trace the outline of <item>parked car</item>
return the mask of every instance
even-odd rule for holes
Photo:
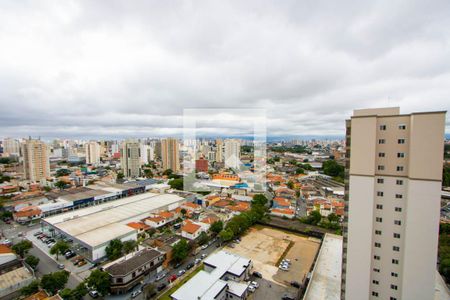
[[[259,272],[255,271],[251,274],[254,274],[252,275],[258,278],[262,278],[262,274]]]
[[[280,269],[284,271],[289,271],[289,267],[281,265],[280,264],[279,269]]]
[[[63,264],[58,264],[58,269],[65,269],[65,265]]]
[[[66,252],[65,257],[67,259],[69,259],[77,255],[76,254],[75,252],[70,250],[70,252]]]
[[[296,288],[300,288],[301,286],[299,282],[295,281],[291,281],[290,284],[292,286]]]
[[[252,281],[251,283],[250,281],[250,286],[252,286],[256,288],[260,287],[259,286],[259,285],[256,281]]]
[[[195,264],[199,264],[201,261],[201,259],[200,258],[196,258],[194,262]]]
[[[36,237],[42,234],[42,232],[41,231],[38,231],[32,235]]]
[[[136,297],[143,292],[141,291],[143,290],[139,289],[137,290],[132,292],[131,294],[131,298],[135,298]]]
[[[179,270],[177,274],[178,276],[179,277],[185,274],[186,272],[186,270],[182,269],[180,270]]]
[[[250,285],[249,287],[248,285],[248,291],[252,293],[255,292],[256,288]]]
[[[157,286],[157,290],[160,291],[162,291],[167,285],[165,283],[161,283],[161,284]]]
[[[86,264],[87,264],[86,260],[82,259],[84,260],[79,261],[77,265],[79,266],[77,267],[80,267]]]
[[[201,255],[201,259],[203,259],[207,257],[207,253],[206,255],[205,253]]]
[[[172,282],[176,280],[177,279],[177,275],[173,274],[174,275],[169,276],[168,281],[169,282],[171,283]]]
[[[179,268],[182,264],[183,263],[179,262],[175,264],[174,267],[175,269]]]
[[[54,242],[52,242],[48,244],[47,245],[48,248],[52,248],[56,243]]]
[[[186,267],[187,271],[188,270],[194,267],[196,265],[194,264],[196,263],[193,262],[189,263]]]
[[[12,245],[12,242],[8,239],[6,239],[1,242],[3,245],[10,246]]]
[[[205,244],[201,246],[202,251],[203,250],[207,249],[209,245],[207,244]]]
[[[167,273],[163,272],[159,274],[158,274],[155,280],[158,281],[164,278],[165,276],[166,278]]]
[[[91,290],[90,292],[89,290],[89,294],[92,298],[96,298],[99,297],[99,293],[95,290]]]

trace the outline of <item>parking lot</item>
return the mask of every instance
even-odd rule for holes
[[[71,272],[74,276],[78,277],[78,279],[82,280],[89,276],[90,272],[90,269],[93,265],[84,259],[80,266],[73,263],[73,260],[82,252],[78,245],[74,244],[70,244],[72,249],[77,255],[68,259],[65,258],[64,255],[59,255],[57,261],[59,264],[63,264],[66,270]],[[29,240],[33,242],[33,245],[49,256],[56,260],[56,255],[51,255],[50,252],[51,247],[48,247],[48,244],[47,244],[36,236],[35,237],[35,233],[42,231],[39,229],[28,231],[25,237]],[[47,231],[46,234],[51,235]],[[58,240],[58,237],[53,239]]]
[[[314,258],[320,246],[320,241],[318,240],[262,226],[255,226],[248,231],[247,234],[242,237],[240,242],[227,246],[226,250],[248,258],[252,259],[254,266],[254,270],[260,272],[263,278],[259,289],[252,295],[253,299],[280,299],[285,292],[295,295],[298,290],[290,285],[294,281],[301,283],[311,268]],[[278,265],[282,259],[290,259],[289,270],[281,270]]]

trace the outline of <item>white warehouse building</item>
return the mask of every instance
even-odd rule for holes
[[[42,223],[43,227],[50,228],[56,234],[60,234],[72,240],[76,243],[80,245],[83,252],[79,253],[91,261],[98,261],[106,256],[105,249],[111,240],[116,239],[123,241],[137,239],[137,230],[125,225],[131,222],[136,222],[148,217],[149,213],[165,210],[171,210],[175,209],[185,202],[185,199],[177,195],[171,194],[163,194],[145,193],[90,207],[77,210],[43,219]]]

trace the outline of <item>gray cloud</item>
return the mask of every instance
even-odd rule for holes
[[[344,121],[355,108],[400,105],[403,112],[450,109],[450,2],[446,0],[418,1],[340,1],[333,3],[326,1],[156,1],[56,1],[11,1],[0,3],[0,136],[40,135],[46,137],[123,136],[152,136],[181,133],[183,108],[267,108],[268,135],[338,135],[344,133]],[[239,134],[240,122],[217,121],[217,126],[205,125],[204,133]],[[242,125],[241,134],[249,130]]]

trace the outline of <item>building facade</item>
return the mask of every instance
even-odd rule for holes
[[[225,167],[230,168],[238,169],[240,166],[240,141],[233,139],[226,139],[224,143],[224,157]]]
[[[91,142],[87,142],[84,147],[85,147],[86,163],[89,164],[98,164],[100,163],[101,149],[100,145],[95,141],[89,141]]]
[[[6,156],[12,156],[10,155],[16,156],[20,156],[20,144],[18,140],[10,138],[5,138],[3,141],[3,154]]]
[[[346,136],[346,182],[342,271],[341,298],[349,300],[358,299],[433,299],[434,291],[440,208],[440,198],[445,118],[445,112],[414,113],[405,115],[399,113],[399,108],[383,108],[379,109],[356,110],[350,120],[346,122],[347,131]]]
[[[135,141],[125,141],[122,145],[120,153],[121,155],[120,159],[121,165],[122,170],[125,177],[131,178],[135,178],[141,176],[141,148],[139,142]]]
[[[178,140],[173,138],[167,138],[161,140],[161,152],[163,169],[168,170],[166,169],[170,169],[175,173],[180,171],[179,151],[179,147]]]
[[[49,156],[48,153],[47,145],[43,142],[39,140],[27,139],[22,146],[23,159],[24,171],[25,178],[33,182],[40,182],[50,176]]]

